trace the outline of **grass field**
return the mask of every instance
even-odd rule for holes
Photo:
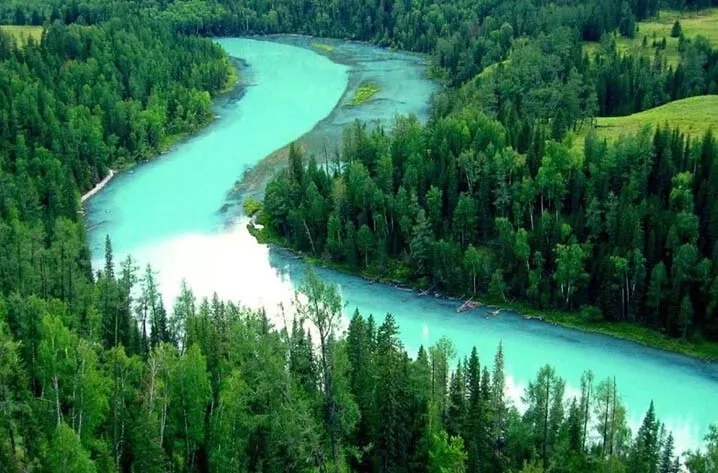
[[[26,39],[31,37],[39,42],[41,38],[43,31],[43,26],[27,26],[23,25],[19,26],[15,25],[0,25],[0,30],[4,31],[12,36],[22,45]]]
[[[615,36],[617,49],[621,52],[633,54],[644,54],[651,57],[655,56],[655,50],[652,46],[654,38],[659,42],[666,37],[666,49],[659,53],[665,56],[669,65],[676,65],[681,58],[678,49],[679,39],[670,37],[671,30],[675,20],[679,20],[684,36],[689,39],[700,35],[708,39],[713,47],[718,47],[718,9],[711,9],[698,12],[679,12],[667,10],[660,10],[659,18],[639,23],[635,38],[631,39],[624,38],[618,35]],[[594,52],[600,49],[600,43],[586,43],[584,49],[588,52]],[[648,47],[643,47],[643,37],[647,38]]]
[[[672,127],[678,127],[683,133],[693,136],[702,136],[709,128],[718,133],[718,95],[708,95],[683,99],[638,113],[623,117],[597,117],[596,129],[598,136],[611,141],[623,135],[635,135],[645,124],[654,127],[658,125],[662,126],[667,123]],[[588,130],[585,129],[575,137],[575,146],[583,147],[583,141]]]

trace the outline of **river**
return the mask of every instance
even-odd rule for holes
[[[335,50],[360,59],[339,63],[306,47],[306,40],[280,37],[280,41],[229,39],[218,40],[230,54],[248,62],[242,74],[250,83],[240,101],[225,100],[216,107],[220,117],[213,124],[166,155],[117,176],[85,204],[90,228],[89,241],[95,264],[101,265],[105,235],[110,234],[117,261],[130,254],[143,266],[149,262],[157,270],[164,298],[171,304],[184,278],[198,296],[218,295],[254,307],[266,307],[271,314],[279,314],[279,303],[287,305],[303,269],[302,263],[285,252],[259,244],[246,232],[246,218],[233,212],[220,212],[227,202],[227,193],[239,176],[269,154],[308,133],[322,122],[328,131],[347,119],[379,117],[386,123],[396,112],[426,115],[426,103],[434,85],[420,76],[421,64],[414,56],[383,51],[354,43],[332,43]],[[460,357],[467,355],[475,344],[484,363],[490,362],[500,340],[504,345],[508,385],[512,397],[519,403],[522,389],[544,363],[551,363],[568,382],[569,391],[577,388],[583,370],[592,369],[597,380],[614,375],[629,415],[629,423],[635,431],[652,399],[658,415],[675,436],[678,449],[698,446],[710,422],[718,421],[718,367],[603,336],[582,333],[505,313],[486,319],[481,310],[457,315],[455,302],[418,294],[326,270],[318,270],[323,279],[339,285],[350,315],[357,306],[363,313],[381,317],[388,312],[395,314],[405,346],[413,356],[421,344],[430,345],[444,335],[453,339]],[[352,111],[342,108],[357,77],[383,85],[380,98]]]

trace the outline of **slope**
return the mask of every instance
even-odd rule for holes
[[[627,116],[619,117],[598,117],[595,127],[598,136],[611,140],[623,135],[633,135],[646,125],[653,127],[657,125],[663,126],[667,123],[672,127],[678,127],[682,132],[692,136],[700,136],[710,129],[718,130],[718,95],[708,95],[688,98],[676,101],[648,110]],[[579,135],[580,139],[576,143],[583,146],[583,138],[587,131],[583,131]]]
[[[714,47],[718,46],[718,9],[710,9],[697,12],[680,12],[668,10],[661,10],[657,19],[638,23],[638,30],[634,38],[630,39],[616,35],[615,40],[618,51],[631,54],[643,54],[652,57],[656,54],[657,47],[654,47],[654,41],[659,45],[666,38],[666,46],[664,50],[659,50],[659,54],[665,57],[669,65],[676,65],[680,61],[679,38],[671,38],[671,31],[676,19],[680,22],[682,31],[685,38],[690,39],[699,36],[705,37]],[[598,42],[585,43],[585,50],[590,53],[599,51],[601,46]],[[644,46],[644,37],[646,42]]]

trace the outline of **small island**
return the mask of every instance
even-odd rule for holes
[[[311,45],[313,48],[325,53],[331,53],[335,50],[335,46],[330,45],[325,43],[317,42],[312,42]]]
[[[377,84],[371,83],[365,83],[358,86],[352,98],[348,103],[347,106],[357,106],[365,103],[369,101],[372,97],[378,93],[381,89]]]

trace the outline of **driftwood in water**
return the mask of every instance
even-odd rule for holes
[[[436,285],[434,284],[429,288],[425,290],[420,292],[419,296],[423,296],[426,295],[435,288]]]
[[[475,301],[471,298],[467,300],[455,310],[458,313],[474,309],[480,306],[482,304],[479,302]]]

